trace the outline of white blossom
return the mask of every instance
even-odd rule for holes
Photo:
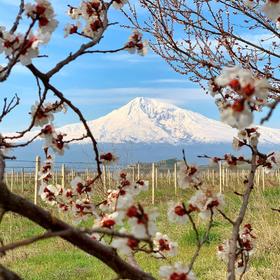
[[[34,117],[34,126],[43,126],[53,121],[54,117],[51,111],[46,110],[46,108],[44,105],[38,106],[40,105],[39,102],[36,102],[35,105],[32,105],[31,110],[31,115],[33,119]]]
[[[197,187],[201,185],[202,183],[201,179],[199,175],[198,168],[194,165],[187,165],[183,162],[181,162],[177,165],[179,166],[178,175],[178,184],[181,189],[186,189],[189,187]]]
[[[168,280],[180,279],[189,280],[196,280],[196,278],[193,272],[189,270],[188,266],[186,266],[179,262],[178,262],[171,266],[161,266],[159,272],[161,279]]]
[[[188,218],[187,211],[184,207],[182,203],[178,203],[170,202],[168,204],[168,211],[167,216],[168,214],[168,220],[173,223],[185,224],[188,222]]]
[[[114,0],[112,4],[114,7],[114,8],[119,9],[121,9],[127,2],[128,4],[128,0]]]
[[[165,234],[163,234],[159,232],[157,232],[154,238],[153,242],[155,247],[153,248],[158,252],[154,255],[159,258],[165,256],[170,257],[175,256],[177,255],[178,243],[176,242],[171,241],[169,237]]]
[[[59,22],[55,19],[55,15],[54,10],[49,0],[35,0],[36,4],[31,4],[29,3],[25,4],[25,11],[26,15],[30,17],[34,20],[38,20],[39,28],[39,33],[46,33],[51,34],[56,28]]]
[[[245,103],[243,108],[239,111],[231,107],[227,107],[223,109],[220,111],[221,115],[221,121],[229,125],[234,128],[241,129],[242,129],[251,125],[253,121],[253,114],[246,103]]]
[[[189,203],[189,207],[199,212],[199,216],[203,219],[208,219],[213,211],[217,208],[221,208],[224,204],[224,197],[222,194],[218,193],[217,194],[212,192],[212,191],[208,189],[203,191],[202,190],[198,190],[195,194],[195,195],[190,198]]]
[[[133,33],[130,35],[128,43],[126,45],[126,49],[129,53],[133,54],[137,53],[142,56],[146,55],[148,50],[148,42],[142,40],[142,34],[137,30],[133,30]]]
[[[133,238],[115,237],[112,242],[111,245],[112,247],[116,249],[122,254],[128,256],[132,254],[133,250],[137,248],[139,243],[139,241]],[[121,233],[127,233],[127,231],[123,228],[118,231]]]

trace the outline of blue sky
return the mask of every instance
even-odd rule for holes
[[[188,81],[187,77],[177,74],[159,57],[150,50],[148,55],[144,57],[130,54],[124,51],[116,54],[98,54],[81,57],[65,69],[54,78],[53,84],[78,105],[88,120],[98,118],[123,105],[136,97],[141,96],[160,99],[177,105],[183,108],[198,112],[213,119],[219,119],[218,111],[212,99],[204,94],[200,88]],[[21,99],[21,104],[0,126],[0,132],[13,131],[22,129],[27,125],[30,118],[28,114],[31,105],[35,103],[37,97],[35,80],[29,72],[24,67],[17,65],[8,81],[0,84],[2,97],[11,96],[16,92]],[[76,50],[83,41],[74,37],[63,39],[63,28],[70,19],[66,16],[67,4],[78,4],[78,1],[55,0],[54,3],[60,24],[53,36],[51,43],[46,47],[41,48],[41,54],[48,54],[49,58],[42,58],[34,60],[34,64],[39,67],[42,71],[50,69],[58,60],[63,58],[72,51]],[[114,26],[106,33],[103,42],[95,49],[111,49],[121,47],[127,41],[130,31],[126,29]],[[0,25],[11,25],[17,10],[18,0],[0,0]],[[58,126],[79,121],[71,112],[57,117],[55,124]],[[279,114],[279,109],[274,114],[268,126],[280,127],[278,122]],[[116,10],[111,16],[113,21],[125,22],[124,17]],[[4,58],[0,56],[0,64]]]

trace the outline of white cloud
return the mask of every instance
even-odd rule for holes
[[[183,104],[194,101],[208,102],[213,99],[204,93],[201,88],[175,88],[171,87],[165,88],[135,87],[123,88],[114,88],[92,89],[74,89],[64,90],[65,95],[77,104],[83,105],[98,104],[104,104],[123,103],[140,96],[160,99],[175,104]]]

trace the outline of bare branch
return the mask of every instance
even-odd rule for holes
[[[3,245],[5,246],[0,247],[0,255],[5,253],[10,250],[13,250],[17,248],[29,245],[38,241],[55,237],[61,237],[66,235],[70,233],[70,228],[69,230],[52,232],[53,231],[49,231],[41,235],[33,237],[23,240],[11,243],[12,244]]]
[[[14,23],[11,29],[10,30],[10,34],[13,34],[17,29],[20,21],[22,17],[22,15],[24,11],[24,0],[21,0],[20,2],[19,11]]]
[[[2,122],[3,118],[12,111],[15,107],[19,105],[20,100],[18,96],[16,94],[8,103],[7,98],[4,98],[4,103],[1,114],[0,115],[0,122]]]

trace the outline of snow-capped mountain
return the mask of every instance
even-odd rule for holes
[[[180,108],[176,106],[153,99],[139,97],[134,99],[124,106],[102,117],[88,123],[97,141],[101,143],[156,143],[179,144],[210,143],[208,144],[223,143],[228,143],[232,141],[232,137],[237,134],[236,130],[221,122],[210,119],[200,114]],[[276,129],[260,126],[259,130],[261,133],[261,142],[264,144],[280,144],[280,129]],[[82,124],[77,123],[64,126],[57,130],[67,134],[67,138],[79,138],[85,131]],[[87,143],[86,139],[83,143]]]
[[[92,131],[98,142],[107,143],[123,143],[127,142],[142,143],[159,143],[178,144],[182,143],[186,144],[190,143],[224,143],[231,142],[234,135],[236,135],[236,130],[221,122],[210,119],[200,114],[180,108],[176,106],[153,99],[139,97],[134,99],[124,106],[118,109],[113,111],[105,116],[92,121],[88,123]],[[280,143],[280,129],[274,129],[266,127],[259,127],[262,137],[260,142],[270,144],[276,144]],[[61,128],[60,131],[64,132],[71,138],[78,137],[84,130],[82,124],[71,124]]]
[[[139,97],[134,99],[124,106],[118,109],[113,111],[105,116],[89,122],[88,123],[98,143],[100,152],[106,152],[111,151],[119,157],[119,164],[125,165],[140,162],[153,162],[170,158],[182,159],[182,149],[186,151],[187,159],[194,163],[201,164],[205,164],[205,160],[197,158],[198,155],[206,154],[210,156],[221,156],[228,152],[232,152],[232,137],[238,134],[236,130],[220,122],[208,118],[200,114],[185,110],[170,104],[164,103],[154,99],[143,98]],[[86,162],[92,161],[92,146],[86,139],[82,142],[73,143],[63,157],[63,160],[73,161],[75,159]],[[280,129],[275,129],[264,127],[258,127],[261,134],[262,152],[269,152],[277,150],[280,143]],[[41,142],[35,141],[30,145],[22,149],[17,150],[15,155],[11,150],[11,156],[16,155],[18,159],[25,160],[39,155],[44,158]],[[75,123],[58,128],[56,130],[67,134],[67,139],[79,138],[85,131],[81,123]],[[34,131],[21,140],[26,140],[35,135],[36,131]],[[7,162],[10,167],[16,166],[17,162]],[[245,153],[250,150],[244,149],[240,152]]]

